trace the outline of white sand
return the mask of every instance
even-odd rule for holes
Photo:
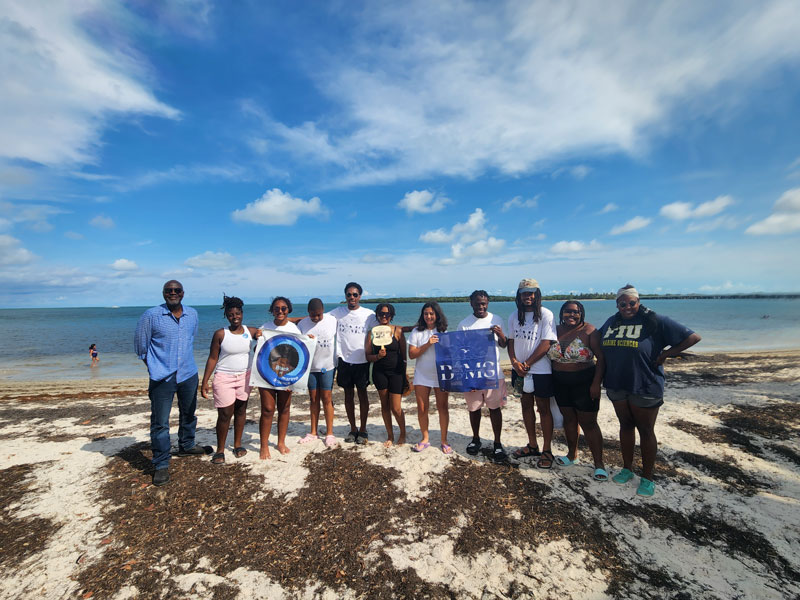
[[[800,594],[800,580],[782,581],[761,563],[729,551],[723,544],[701,546],[670,530],[662,530],[638,518],[616,519],[608,507],[617,502],[659,505],[684,514],[700,511],[724,522],[762,534],[797,572],[800,568],[800,467],[768,450],[762,458],[727,444],[704,444],[696,437],[669,425],[679,419],[714,428],[720,424],[714,413],[733,403],[768,407],[776,399],[797,399],[800,368],[765,371],[762,380],[733,385],[669,387],[657,424],[660,454],[668,458],[680,450],[727,462],[772,486],[747,497],[708,474],[677,461],[676,467],[698,483],[690,487],[673,480],[661,480],[652,500],[635,497],[635,481],[626,486],[592,481],[591,457],[585,447],[577,466],[546,471],[522,465],[521,474],[549,486],[551,495],[570,503],[576,511],[598,517],[604,530],[625,539],[621,546],[633,562],[670,574],[692,598],[789,598]],[[109,458],[123,448],[148,439],[148,414],[146,408],[134,415],[124,414],[98,425],[75,425],[75,418],[5,423],[0,429],[0,470],[23,464],[36,465],[26,494],[7,510],[17,518],[49,518],[61,526],[42,552],[29,556],[0,575],[0,598],[70,598],[78,593],[77,573],[102,557],[109,532],[97,494]],[[447,586],[458,598],[505,597],[512,584],[537,591],[538,597],[606,598],[608,584],[605,571],[589,568],[584,549],[575,549],[567,539],[536,546],[511,546],[511,560],[486,550],[471,557],[454,553],[453,546],[463,519],[449,535],[419,541],[419,532],[409,529],[396,539],[373,541],[369,553],[374,558],[385,552],[398,569],[413,569],[424,581]],[[426,483],[438,477],[452,461],[486,461],[466,456],[465,448],[471,436],[463,398],[451,397],[450,442],[456,453],[446,457],[439,449],[438,415],[431,414],[431,448],[417,454],[410,448],[420,437],[416,415],[407,415],[408,445],[384,449],[385,430],[379,417],[370,417],[370,445],[352,450],[375,465],[395,468],[401,475],[394,483],[410,502],[427,494]],[[309,470],[301,464],[309,453],[326,452],[322,440],[303,445],[296,443],[309,429],[299,409],[295,408],[287,442],[292,451],[284,457],[272,446],[270,461],[258,461],[258,423],[247,423],[244,441],[250,452],[239,461],[263,477],[263,488],[291,499],[305,486]],[[264,573],[239,568],[223,579],[201,564],[195,572],[173,576],[185,598],[207,598],[221,581],[239,589],[239,598],[338,598],[354,596],[345,589],[326,589],[313,580],[301,591],[284,589]],[[0,408],[40,408],[43,403],[15,401],[20,394],[118,390],[121,397],[147,400],[143,383],[98,381],[76,383],[8,384]],[[503,441],[509,451],[526,442],[518,400],[514,397],[504,411]],[[213,430],[216,414],[208,401],[200,400],[197,444],[216,445]],[[606,439],[617,439],[618,425],[609,402],[603,401],[598,419]],[[340,441],[348,429],[341,402],[336,405],[336,434]],[[65,436],[65,441],[48,441],[35,436],[17,437],[31,429]],[[167,557],[157,567],[170,578],[179,558]],[[796,434],[779,442],[800,453],[797,423],[791,424]],[[594,507],[570,489],[581,484],[598,502]],[[613,473],[619,468],[621,457],[606,453],[606,464]],[[630,588],[648,595],[651,586],[643,579]],[[128,586],[116,598],[138,598],[137,590]],[[488,443],[491,428],[487,417],[482,426],[483,439]],[[107,406],[109,399],[80,399],[84,403]],[[253,396],[248,417],[257,420],[257,402]],[[745,431],[754,442],[773,443]],[[562,455],[566,449],[556,445],[554,452]],[[53,405],[69,405],[64,398]]]

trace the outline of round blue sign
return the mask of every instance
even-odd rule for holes
[[[309,352],[305,345],[299,341],[296,337],[288,335],[276,335],[268,340],[263,346],[256,357],[256,367],[262,378],[275,387],[288,387],[300,380],[306,372],[309,366]]]

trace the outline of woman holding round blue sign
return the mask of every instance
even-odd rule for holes
[[[258,387],[261,404],[261,412],[259,426],[259,431],[261,440],[260,459],[264,460],[270,457],[268,442],[274,414],[277,407],[278,417],[278,439],[276,447],[281,454],[288,454],[290,450],[286,444],[286,437],[289,421],[292,391]],[[269,370],[279,378],[283,375],[290,374],[297,366],[301,358],[299,350],[289,343],[276,344],[271,350],[265,345],[262,354],[267,350],[266,358]],[[280,331],[301,335],[300,331],[294,323],[287,318],[292,311],[292,302],[287,298],[279,296],[274,298],[270,306],[270,313],[274,316],[273,321],[262,324],[260,329]]]
[[[599,397],[601,380],[620,422],[620,442],[624,468],[611,480],[623,486],[635,477],[632,469],[636,430],[639,432],[642,461],[642,476],[636,493],[641,496],[652,496],[655,489],[653,475],[657,446],[654,426],[663,398],[665,382],[663,363],[700,341],[701,337],[686,327],[641,305],[638,290],[629,284],[618,290],[616,301],[618,312],[609,318],[595,334],[602,342],[595,347],[598,361],[591,392],[593,397]]]

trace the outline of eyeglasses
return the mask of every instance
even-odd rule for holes
[[[168,294],[179,294],[183,293],[183,289],[181,288],[169,287],[170,288],[165,288],[163,289],[163,293]]]
[[[580,310],[570,309],[564,309],[562,312],[562,314],[566,315],[567,314],[571,314],[580,315]]]
[[[381,312],[377,313],[377,317],[390,317],[391,315],[391,313],[387,311],[383,311],[385,312]]]
[[[357,297],[361,294],[357,293],[346,293],[346,297]]]
[[[287,312],[288,314],[288,306],[283,305],[285,306],[277,306],[273,307],[272,312]]]
[[[623,308],[627,307],[631,308],[635,307],[638,303],[638,301],[631,301],[627,302],[627,303],[623,301],[624,302],[618,302],[617,305],[619,308]]]

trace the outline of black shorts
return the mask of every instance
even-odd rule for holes
[[[595,366],[578,371],[553,371],[553,376],[556,401],[559,407],[568,407],[583,412],[599,412],[599,399],[593,400],[590,396],[590,387],[595,374]]]
[[[367,389],[369,382],[369,363],[353,364],[346,362],[339,357],[336,375],[337,386],[344,388],[350,388],[355,387],[358,389]]]
[[[534,389],[533,393],[534,397],[547,398],[554,396],[554,385],[552,376],[549,374],[532,374]],[[519,376],[512,368],[511,374],[512,384],[517,393],[523,393],[524,382],[524,378]]]
[[[372,374],[372,381],[377,390],[388,390],[390,394],[402,394],[405,381],[405,371],[398,372],[397,370],[385,371],[373,365]]]

